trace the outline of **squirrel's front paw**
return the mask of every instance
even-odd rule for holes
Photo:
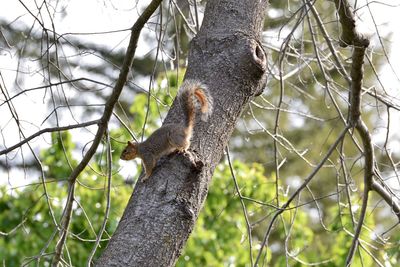
[[[140,179],[143,184],[149,177],[149,175],[145,174],[144,174],[141,179]]]

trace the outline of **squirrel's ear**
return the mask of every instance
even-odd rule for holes
[[[127,141],[127,144],[133,146],[135,144],[131,141]]]

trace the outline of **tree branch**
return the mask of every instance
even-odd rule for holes
[[[54,258],[53,259],[52,266],[57,266],[61,258],[62,251],[66,240],[66,235],[71,219],[74,194],[74,188],[76,179],[88,164],[90,160],[95,153],[102,139],[102,138],[108,127],[108,123],[113,111],[114,107],[117,102],[126,82],[134,57],[139,36],[142,29],[150,17],[158,7],[163,0],[153,0],[147,7],[132,27],[130,40],[118,79],[109,98],[106,103],[103,115],[100,120],[98,129],[91,146],[83,158],[70,175],[69,180],[69,197],[64,210],[60,232],[60,238],[57,244]]]
[[[382,197],[385,201],[392,209],[396,216],[397,216],[399,221],[400,221],[400,206],[391,193],[386,190],[382,185],[375,181],[373,181],[371,188]]]
[[[11,97],[8,98],[0,104],[0,107],[5,104],[11,101],[21,95],[29,92],[43,89],[50,88],[53,86],[56,86],[66,84],[72,84],[76,82],[85,81],[104,86],[105,87],[111,87],[110,85],[105,83],[94,80],[87,78],[83,77],[81,78],[77,78],[69,80],[57,82],[57,83],[50,83],[45,85],[32,88],[25,89],[19,92]]]
[[[371,190],[373,180],[375,159],[371,136],[367,127],[361,117],[361,100],[362,86],[364,71],[363,69],[365,53],[370,41],[357,31],[356,24],[353,12],[347,0],[335,0],[335,4],[339,15],[339,20],[342,26],[342,32],[340,40],[342,48],[349,45],[353,46],[351,73],[351,88],[350,93],[349,120],[349,124],[356,129],[359,134],[363,144],[364,164],[364,189],[362,205],[359,218],[351,246],[346,259],[346,266],[350,265],[354,257],[354,253],[358,246],[358,241],[365,218],[366,214],[369,195],[369,191]]]
[[[28,137],[16,144],[12,146],[1,151],[0,150],[0,155],[6,154],[30,141],[35,138],[45,133],[53,132],[57,132],[69,130],[73,129],[86,127],[92,125],[99,124],[101,121],[101,119],[97,119],[99,120],[95,120],[77,124],[65,126],[47,128],[43,129]]]
[[[340,39],[340,44],[342,47],[346,47],[350,45],[362,47],[369,47],[369,39],[365,37],[357,31],[356,26],[356,22],[352,8],[347,0],[334,0],[335,4],[339,17],[340,24],[342,25],[342,33]]]

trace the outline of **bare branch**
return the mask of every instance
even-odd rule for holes
[[[356,129],[359,134],[363,144],[364,166],[364,189],[362,206],[358,222],[355,231],[352,244],[349,250],[346,260],[346,266],[350,265],[353,259],[354,253],[358,245],[358,241],[364,221],[366,215],[369,193],[372,187],[375,159],[371,136],[367,127],[361,117],[361,101],[362,85],[364,72],[363,67],[364,63],[365,51],[369,44],[369,40],[359,33],[356,28],[356,23],[350,5],[347,0],[335,0],[335,4],[339,15],[339,20],[342,26],[341,45],[343,48],[351,44],[354,48],[352,57],[351,76],[350,105],[349,108],[349,124]]]
[[[392,209],[395,214],[398,218],[399,222],[400,220],[400,206],[398,202],[391,193],[386,190],[383,186],[376,181],[373,181],[372,186],[372,190],[373,190],[381,196]]]
[[[227,146],[226,150],[228,162],[232,178],[234,182],[235,188],[239,198],[242,208],[243,213],[246,223],[248,239],[249,239],[249,256],[251,265],[253,265],[253,257],[252,252],[253,248],[252,243],[252,228],[250,223],[248,214],[245,203],[244,204],[244,199],[240,191],[240,189],[238,185],[235,173],[233,169],[232,162],[231,162],[229,149]]]
[[[369,47],[369,39],[365,37],[357,31],[356,27],[356,23],[353,11],[350,5],[347,0],[335,0],[335,5],[339,15],[339,20],[342,26],[342,32],[340,40],[340,46],[345,47],[352,45],[362,47]]]
[[[65,126],[46,128],[41,130],[33,134],[16,144],[12,146],[1,151],[0,150],[0,155],[6,154],[23,145],[27,143],[33,139],[45,133],[53,132],[57,132],[69,130],[79,128],[81,128],[97,124],[98,124],[102,121],[100,119],[77,124]]]
[[[25,217],[21,222],[12,229],[10,231],[6,232],[4,232],[0,231],[0,236],[9,236],[11,235],[21,227],[26,222],[27,218]]]
[[[63,223],[60,232],[60,238],[57,244],[56,251],[52,264],[53,266],[57,266],[61,258],[62,251],[66,240],[66,235],[72,214],[73,196],[75,181],[79,175],[88,164],[90,160],[95,153],[102,139],[102,138],[108,127],[108,122],[113,112],[114,107],[117,102],[127,80],[128,76],[134,57],[140,32],[150,17],[158,7],[162,0],[153,0],[143,12],[132,27],[130,40],[118,79],[109,98],[106,102],[104,112],[99,125],[98,129],[91,146],[81,161],[69,176],[69,198],[64,209]]]
[[[5,104],[11,101],[19,96],[27,93],[31,91],[35,91],[37,90],[49,88],[53,86],[56,86],[66,84],[72,84],[76,82],[85,81],[86,81],[101,85],[105,87],[112,87],[108,84],[104,83],[98,81],[82,77],[84,78],[80,78],[72,79],[55,83],[50,83],[45,85],[32,88],[29,88],[21,91],[9,98],[4,101],[0,104],[0,107]]]

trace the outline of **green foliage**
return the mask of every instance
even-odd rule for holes
[[[249,246],[246,223],[239,198],[236,192],[228,164],[221,164],[215,171],[206,202],[196,224],[194,231],[191,235],[184,251],[176,266],[244,266],[250,262]],[[235,160],[233,164],[240,184],[241,192],[244,196],[262,201],[269,201],[273,195],[271,182],[267,178],[263,176],[263,169],[261,165],[257,164],[247,165]],[[246,201],[246,208],[253,219],[261,208],[250,201]],[[256,187],[261,190],[255,190]]]
[[[226,163],[219,165],[214,174],[213,179],[206,202],[182,255],[175,266],[250,266],[250,248],[246,223],[239,197],[236,191],[229,167]],[[267,266],[286,266],[287,261],[292,266],[302,266],[306,263],[323,262],[322,266],[344,266],[347,254],[352,241],[352,236],[348,234],[353,228],[350,216],[342,214],[348,210],[343,207],[340,214],[337,206],[331,207],[327,213],[332,214],[331,218],[330,229],[322,234],[318,229],[322,227],[316,221],[311,219],[311,214],[307,208],[297,208],[293,204],[276,222],[266,257],[263,263]],[[265,171],[262,165],[256,163],[248,164],[238,161],[234,161],[233,165],[238,183],[252,227],[253,259],[258,251],[260,243],[272,216],[265,217],[266,213],[272,215],[276,210],[274,207],[275,185],[274,179],[264,176]],[[372,259],[363,249],[356,256],[352,266],[374,266]],[[369,216],[365,222],[373,228],[374,222],[373,216]],[[363,232],[362,237],[364,241],[373,242],[367,233]],[[284,203],[289,197],[281,196],[280,202]],[[285,239],[287,244],[287,250],[291,257],[285,255]],[[378,249],[378,254],[382,254]]]
[[[59,223],[66,199],[68,184],[66,179],[77,162],[73,155],[75,145],[70,132],[51,133],[51,146],[41,151],[40,156],[45,176],[45,183],[40,182],[20,189],[9,189],[5,186],[0,186],[0,232],[11,234],[0,238],[0,261],[4,262],[5,266],[19,266],[24,263],[32,263],[36,261],[33,257],[37,256],[48,242],[48,247],[44,252],[45,255],[54,251],[58,236],[49,241],[55,230],[54,219]],[[100,152],[95,155],[96,161],[91,163],[81,174],[75,186],[75,200],[70,228],[70,234],[67,241],[67,250],[63,250],[74,266],[83,266],[86,262],[104,218],[105,213],[107,176],[104,172],[106,159],[105,153]],[[165,93],[165,88],[161,88],[159,80],[159,86],[152,91],[152,97],[148,99],[146,94],[137,94],[130,110],[134,118],[133,123],[129,126],[139,133],[145,124],[146,134],[150,133],[162,123],[157,117],[165,115],[178,89],[178,80],[173,76],[164,79],[168,81],[168,94]],[[111,209],[105,232],[102,237],[105,241],[101,242],[95,256],[96,258],[105,247],[108,240],[116,228],[128,201],[132,190],[131,186],[127,185],[121,175],[114,173],[112,178],[111,199]],[[123,147],[116,139],[111,140],[113,151],[112,156],[113,170],[119,170],[119,156]],[[115,129],[110,134],[125,140],[130,140],[127,130]],[[52,255],[42,256],[39,265],[50,264]],[[149,104],[149,114],[145,113]]]
[[[194,230],[184,251],[176,266],[250,266],[250,248],[246,223],[239,197],[236,191],[228,164],[221,164],[214,173],[213,180],[205,205],[200,215]],[[271,203],[275,194],[275,190],[274,183],[271,179],[264,176],[264,168],[259,164],[254,163],[247,165],[236,160],[233,165],[242,196],[246,198],[244,201],[249,217],[249,221],[254,227],[252,238],[253,242],[253,259],[258,251],[254,249],[260,242],[256,233],[265,229],[266,223],[261,223],[258,227],[256,221],[262,221],[263,216],[275,210],[267,205],[259,204],[262,203]],[[311,230],[305,231],[299,224],[294,228],[293,246],[306,242],[312,243],[313,234]],[[307,223],[307,216],[304,212],[298,211],[297,220],[300,217],[301,224]],[[270,249],[266,264],[271,264],[272,261]],[[284,232],[279,230],[279,234],[284,240]],[[288,212],[284,217],[289,220],[290,216]]]
[[[72,153],[75,146],[69,132],[51,134],[52,146],[40,152],[46,179],[46,190],[42,183],[29,186],[22,189],[6,190],[4,186],[0,187],[0,230],[11,234],[0,239],[0,259],[8,266],[18,266],[31,260],[26,256],[37,256],[53,234],[55,228],[52,216],[59,222],[67,195],[67,183],[65,179],[77,162]],[[250,250],[247,226],[239,196],[236,191],[229,166],[225,163],[219,165],[215,171],[206,202],[177,266],[250,266]],[[325,213],[321,218],[329,223],[328,230],[322,228],[318,221],[312,218],[308,205],[298,208],[293,204],[277,220],[270,238],[269,245],[262,257],[264,265],[273,266],[301,266],[305,263],[324,262],[323,266],[343,266],[352,238],[347,232],[353,232],[353,226],[348,208],[342,207],[340,211],[337,205],[332,205],[328,202],[324,207]],[[96,161],[83,171],[76,185],[74,210],[67,245],[68,257],[74,265],[79,266],[84,264],[92,248],[104,216],[106,202],[105,195],[107,180],[104,170],[106,161],[104,153],[98,153],[95,157]],[[252,257],[255,258],[264,235],[272,216],[276,210],[276,185],[280,191],[278,195],[280,205],[289,199],[290,193],[281,192],[285,186],[285,180],[280,180],[277,186],[274,171],[264,169],[264,165],[235,160],[233,167],[248,215],[252,230]],[[143,94],[137,94],[129,111],[134,119],[130,127],[139,133],[145,124],[145,136],[159,126],[176,92],[179,82],[173,76],[160,79],[150,98]],[[111,191],[112,208],[103,239],[107,240],[115,230],[132,190],[118,173],[114,173]],[[113,152],[113,170],[119,170],[119,155],[123,147],[115,138],[112,142]],[[363,266],[374,266],[372,259],[361,249],[352,266],[361,266],[360,258],[363,258]],[[111,135],[126,140],[130,139],[125,129],[112,130]],[[394,263],[399,256],[395,248],[389,246],[387,253]],[[57,236],[50,243],[45,253],[54,251]],[[375,225],[374,217],[368,216],[366,222],[372,229]],[[297,137],[299,144],[309,145],[307,137]],[[108,241],[103,241],[95,256],[98,256]],[[50,255],[41,259],[40,265],[51,260]],[[362,238],[371,242],[368,233],[363,231]],[[290,137],[294,139],[300,132],[293,128],[294,133]],[[283,118],[282,125],[289,122],[289,118]],[[169,86],[159,86],[166,80]],[[235,152],[238,158],[246,154]],[[303,196],[304,203],[312,199]],[[310,136],[312,126],[303,128],[303,132],[310,128]],[[294,163],[293,168],[304,171]],[[383,257],[383,252],[375,252],[378,256]],[[249,142],[242,146],[248,149]],[[253,155],[259,150],[250,150]],[[145,113],[149,105],[149,114]],[[324,142],[333,142],[328,138]],[[53,207],[51,212],[48,203]]]
[[[37,256],[45,246],[55,230],[54,219],[59,223],[67,196],[67,182],[58,179],[68,177],[70,170],[66,157],[73,166],[77,162],[72,156],[72,150],[74,146],[71,140],[71,136],[67,131],[62,134],[52,134],[52,146],[48,149],[42,151],[43,165],[47,178],[45,184],[40,182],[20,189],[8,189],[4,186],[0,186],[0,231],[11,234],[0,238],[0,261],[7,266],[19,266],[24,263],[37,261],[29,256]],[[86,262],[104,218],[106,203],[106,191],[107,177],[101,173],[103,161],[91,163],[91,168],[86,168],[80,176],[75,187],[75,199],[71,224],[69,229],[70,233],[67,243],[68,257],[75,266],[82,266]],[[105,233],[101,237],[107,240],[115,230],[132,190],[130,186],[125,185],[120,175],[116,174],[112,178],[113,186],[111,190],[111,210]],[[59,236],[55,236],[44,253],[53,252]],[[44,266],[44,262],[51,263],[51,254],[41,259],[39,266]],[[106,241],[101,243],[96,255],[98,255],[106,245]],[[48,207],[49,202],[52,210]]]

